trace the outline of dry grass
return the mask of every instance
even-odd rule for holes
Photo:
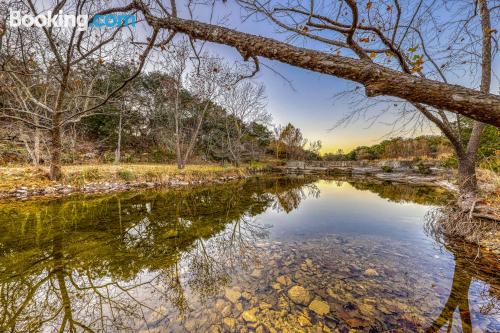
[[[500,224],[492,220],[472,217],[469,212],[465,212],[453,206],[434,209],[427,213],[425,227],[426,232],[434,237],[438,242],[445,243],[447,238],[458,239],[462,239],[470,243],[478,245],[488,250],[500,255]]]
[[[494,172],[494,171],[486,169],[477,169],[477,175],[480,188],[481,196],[485,202],[485,203],[494,207],[500,207],[500,174]]]
[[[236,167],[232,166],[210,165],[190,165],[180,171],[175,165],[148,164],[135,164],[107,165],[97,164],[95,165],[76,165],[64,166],[62,168],[64,176],[62,180],[58,182],[49,181],[47,168],[27,166],[0,167],[0,191],[6,191],[25,186],[29,188],[40,188],[58,184],[68,184],[76,186],[80,186],[88,183],[113,182],[119,183],[130,182],[166,182],[173,179],[183,181],[209,180],[226,176],[241,176],[249,173],[249,166]],[[261,167],[252,165],[252,168]]]

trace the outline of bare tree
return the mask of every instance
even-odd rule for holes
[[[252,122],[265,123],[269,120],[269,116],[265,110],[265,92],[263,84],[256,84],[249,81],[241,81],[232,87],[227,87],[222,94],[220,101],[227,113],[225,121],[226,133],[229,151],[235,164],[238,165],[241,163],[241,155],[244,150],[242,139],[246,133],[248,127]]]
[[[156,116],[161,118],[163,114],[173,120],[167,122],[170,127],[160,129],[162,139],[169,145],[174,146],[178,168],[181,169],[185,167],[194,151],[201,129],[206,117],[207,112],[217,107],[215,103],[222,90],[231,80],[233,75],[219,58],[210,55],[206,53],[199,54],[194,51],[194,46],[186,40],[181,40],[169,46],[161,55],[158,65],[162,67],[165,72],[156,74],[161,82],[156,88],[156,96],[159,102],[155,104]],[[173,139],[168,135],[173,132]]]
[[[50,134],[50,179],[57,180],[61,178],[61,155],[62,145],[61,138],[65,127],[95,112],[139,73],[143,66],[147,55],[153,47],[158,33],[154,30],[145,48],[137,45],[136,50],[141,52],[136,69],[133,74],[113,90],[97,96],[93,95],[93,88],[98,81],[103,78],[102,66],[105,62],[127,59],[123,53],[119,58],[117,53],[126,50],[128,54],[133,54],[131,46],[120,49],[120,37],[127,37],[126,24],[113,28],[91,29],[82,32],[77,24],[70,28],[54,27],[6,28],[2,38],[0,63],[3,88],[8,91],[15,103],[1,110],[0,117],[21,121],[32,128],[38,128]],[[75,0],[58,2],[48,8],[43,4],[34,0],[28,0],[23,2],[11,1],[1,5],[9,9],[14,9],[37,16],[48,11],[80,15],[89,15],[92,19],[97,13],[106,14],[131,10],[131,7],[108,8],[101,12],[96,1]]]

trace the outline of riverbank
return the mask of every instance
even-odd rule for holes
[[[264,169],[265,165],[245,165],[240,167],[215,165],[190,165],[180,170],[174,165],[148,164],[101,165],[80,165],[62,166],[64,178],[60,181],[51,181],[48,177],[48,169],[40,167],[24,166],[0,167],[0,199],[7,199],[11,198],[22,199],[34,197],[60,197],[78,193],[107,193],[144,188],[171,187],[218,183],[233,180],[246,178]]]

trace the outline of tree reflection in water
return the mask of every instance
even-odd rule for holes
[[[66,331],[135,331],[139,328],[158,327],[191,311],[200,311],[202,304],[228,284],[236,271],[245,269],[247,264],[255,264],[260,243],[268,237],[268,229],[255,221],[255,217],[269,209],[288,213],[298,207],[304,198],[320,196],[320,191],[314,183],[317,179],[308,177],[265,177],[261,179],[215,186],[163,191],[148,191],[107,196],[75,197],[63,200],[1,204],[0,209],[0,332]],[[456,263],[452,291],[445,307],[428,331],[434,332],[450,322],[456,307],[460,308],[464,331],[471,325],[467,299],[470,283],[475,279],[487,281],[498,295],[498,281],[491,281],[492,273],[482,274],[488,265],[462,258],[461,251],[448,248],[455,256]],[[421,187],[373,183],[347,178],[333,178],[338,182],[348,181],[355,188],[371,191],[392,201],[416,201],[427,204],[438,204],[436,193]],[[494,308],[484,305],[485,311]]]
[[[307,184],[312,190],[311,179],[296,178],[292,179],[275,178],[271,179],[183,190],[145,192],[102,197],[76,198],[46,202],[12,203],[0,206],[0,332],[54,331],[101,331],[124,330],[153,324],[150,319],[165,320],[165,310],[169,303],[181,313],[190,310],[192,295],[201,303],[229,282],[232,270],[243,267],[248,260],[253,260],[257,241],[266,238],[268,234],[266,228],[253,222],[253,217],[272,207],[288,211],[296,207],[305,196],[302,187]]]
[[[444,238],[438,234],[433,234],[437,241],[442,244],[447,251],[453,254],[455,267],[454,266],[453,278],[450,293],[444,306],[439,315],[432,323],[426,331],[430,333],[440,332],[444,327],[450,333],[453,327],[461,327],[462,333],[473,333],[473,326],[469,301],[469,297],[471,286],[474,281],[479,281],[488,285],[488,289],[481,293],[481,302],[480,311],[482,315],[500,316],[500,266],[497,258],[487,253],[479,253],[479,249],[469,244],[459,242]],[[438,214],[428,214],[426,225],[426,231],[431,234],[436,231],[432,226],[433,220],[428,220],[438,217]],[[454,321],[454,317],[457,312],[460,322]]]

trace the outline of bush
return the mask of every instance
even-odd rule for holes
[[[87,181],[93,181],[97,180],[101,178],[101,175],[98,168],[88,168],[83,170],[83,178]]]
[[[417,169],[418,173],[427,175],[431,174],[431,170],[429,166],[424,164],[425,163],[419,162],[417,165]]]
[[[441,161],[441,166],[450,169],[456,169],[458,166],[458,162],[455,156],[450,156]]]
[[[491,156],[482,160],[479,166],[484,169],[487,169],[497,173],[500,172],[500,157],[495,156]]]
[[[148,170],[144,175],[146,181],[150,182],[158,180],[159,176],[158,174],[151,170]]]
[[[128,170],[119,170],[117,173],[118,176],[123,180],[127,181],[131,181],[135,180],[136,177],[135,177],[134,173]]]
[[[390,166],[382,166],[382,168],[381,168],[383,172],[389,173],[393,172],[393,168]]]

